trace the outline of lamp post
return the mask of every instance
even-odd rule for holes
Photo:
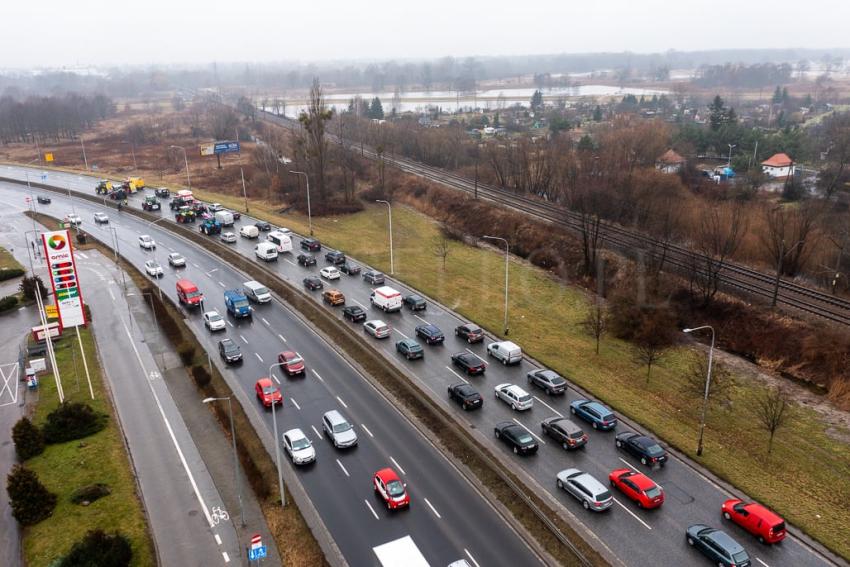
[[[690,333],[701,330],[708,329],[711,331],[711,343],[709,352],[707,374],[705,385],[702,409],[701,414],[698,443],[697,452],[697,456],[701,456],[703,451],[703,442],[707,408],[708,398],[710,389],[711,375],[713,359],[713,351],[715,343],[715,333],[714,328],[710,325],[705,325],[694,328],[689,328],[683,329],[683,333]]]
[[[85,168],[88,172],[88,166],[86,154],[83,140],[83,136],[84,135],[80,134],[80,141],[84,160]]]
[[[245,207],[245,214],[249,213],[249,210],[247,197],[246,186],[244,176],[243,168],[241,166],[240,168],[240,172],[242,184],[243,191],[243,195]]]
[[[115,261],[118,266],[122,276],[122,283],[125,295],[127,290],[126,280],[123,268],[119,260],[119,241],[117,233],[117,229],[113,226],[108,227],[112,233],[113,237],[114,249],[114,257]]]
[[[272,399],[272,405],[273,428],[275,452],[275,457],[278,476],[279,488],[281,499],[281,506],[285,507],[286,502],[285,500],[284,485],[282,477],[282,471],[280,461],[280,456],[278,432],[275,409],[274,399]],[[270,365],[269,370],[269,379],[272,380],[274,379],[272,372],[274,368],[283,366],[286,364],[281,362]]]
[[[232,410],[231,397],[211,397],[203,399],[203,403],[207,404],[216,401],[222,401],[226,400],[228,404],[228,412],[229,416],[232,442],[232,447],[234,463],[234,470],[237,489],[237,495],[240,509],[241,525],[243,527],[245,526],[244,513],[244,509],[242,503],[241,487],[236,446],[236,442],[235,433]]]
[[[734,144],[726,144],[729,146],[729,150],[728,167],[731,167],[731,160],[732,150],[738,145]]]
[[[388,201],[384,200],[376,200],[376,202],[382,203],[387,205],[388,209],[388,213],[389,223],[388,227],[389,237],[390,259],[390,271],[391,275],[394,275],[393,243],[392,230],[392,210],[391,205]]]
[[[185,148],[181,146],[171,145],[170,144],[169,148],[179,149],[183,152],[186,171],[188,188],[191,190],[191,183],[187,155]]]
[[[134,143],[131,141],[124,141],[123,144],[127,144],[131,146],[131,152],[133,160],[134,168],[134,170],[138,170],[137,165],[135,153],[134,148]]]
[[[306,181],[307,193],[307,200],[308,216],[309,230],[310,236],[313,236],[312,218],[311,213],[310,197],[309,176],[304,172],[298,171],[294,171],[290,170],[289,172],[293,174],[299,175],[303,175]]]
[[[505,238],[485,235],[481,238],[486,239],[504,242],[505,246],[505,287],[504,310],[504,334],[506,337],[509,333],[508,318],[509,267],[509,243]]]

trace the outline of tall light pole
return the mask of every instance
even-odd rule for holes
[[[108,227],[112,233],[113,237],[114,247],[114,255],[115,261],[118,266],[122,276],[122,282],[125,295],[127,291],[127,286],[124,271],[119,259],[120,254],[119,249],[119,242],[117,233],[117,229],[113,226]],[[129,310],[129,304],[128,307]]]
[[[134,168],[134,170],[138,170],[137,165],[135,153],[134,148],[134,143],[131,141],[124,141],[123,144],[127,144],[131,146],[131,152],[133,160]]]
[[[509,274],[509,243],[505,238],[485,235],[481,238],[486,239],[504,242],[505,246],[505,287],[504,310],[504,334],[506,337],[509,333],[508,318],[508,306]]]
[[[247,196],[246,187],[244,176],[243,168],[241,166],[240,168],[240,172],[242,184],[243,191],[243,195],[245,206],[245,213],[247,214],[249,211]]]
[[[232,410],[231,397],[211,397],[203,399],[203,403],[207,404],[216,401],[222,401],[226,400],[228,404],[228,412],[229,416],[232,442],[232,447],[234,463],[234,470],[237,489],[237,495],[240,509],[241,525],[243,527],[245,526],[244,513],[244,509],[242,503],[241,486],[236,445],[235,431],[234,426]]]
[[[88,166],[86,154],[83,140],[83,136],[84,135],[80,134],[80,141],[84,160],[85,168],[88,172]]]
[[[731,168],[731,160],[732,150],[738,145],[734,144],[727,144],[729,147],[729,155],[728,162],[727,166]]]
[[[181,146],[171,145],[170,144],[169,148],[179,149],[183,152],[186,171],[188,188],[191,190],[191,183],[187,155],[185,148]]]
[[[382,203],[387,205],[388,209],[388,214],[389,222],[388,227],[389,237],[390,259],[390,271],[391,275],[394,275],[394,268],[393,247],[392,224],[392,210],[391,205],[388,201],[384,200],[376,200],[376,202]]]
[[[710,388],[711,377],[713,358],[713,351],[715,343],[715,333],[714,328],[710,325],[705,325],[700,327],[683,329],[683,333],[690,333],[701,330],[708,329],[711,331],[711,343],[709,352],[707,374],[705,385],[703,403],[701,413],[700,425],[697,452],[697,456],[701,456],[703,451],[703,441],[706,418],[707,406]]]
[[[273,429],[275,450],[275,457],[277,469],[280,495],[281,497],[281,506],[285,507],[286,502],[285,497],[280,460],[280,454],[278,432],[275,409],[274,397],[272,400]],[[274,379],[272,372],[274,368],[283,366],[287,363],[273,363],[269,368],[269,379],[272,380]]]
[[[307,195],[308,220],[310,236],[313,236],[312,218],[311,213],[310,195],[309,176],[305,172],[289,170],[290,174],[303,175],[306,181]]]

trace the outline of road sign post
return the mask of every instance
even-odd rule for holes
[[[257,561],[259,565],[260,560],[267,557],[267,548],[262,543],[261,536],[258,534],[252,535],[251,544],[247,549],[248,561]]]

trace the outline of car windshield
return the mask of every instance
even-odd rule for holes
[[[200,292],[196,290],[197,291],[191,291],[186,293],[186,297],[191,299],[193,298],[200,297],[201,293]]]
[[[304,438],[296,439],[292,441],[292,445],[293,449],[298,450],[309,448],[311,445],[310,441],[305,437]]]
[[[209,320],[214,322],[222,319],[220,315],[217,313],[213,313],[208,316]]]
[[[348,422],[343,422],[335,425],[334,424],[333,431],[335,433],[341,433],[349,430],[353,428],[352,427]]]
[[[159,263],[154,261],[155,262],[150,262],[150,266],[153,268],[160,268],[160,267]]]
[[[404,494],[404,487],[402,483],[398,480],[394,480],[387,483],[387,490],[389,495],[393,497],[400,496]]]
[[[255,288],[254,293],[257,295],[268,294],[269,290],[265,287],[257,287],[259,288]]]
[[[278,390],[274,387],[270,386],[266,386],[264,387],[263,388],[263,393],[266,395],[271,395],[273,394]]]
[[[518,442],[524,444],[532,443],[533,439],[531,435],[526,433],[523,433],[518,436]]]
[[[652,498],[658,497],[661,493],[661,491],[657,486],[653,486],[653,487],[646,490],[645,492],[647,496],[647,497]]]
[[[748,560],[749,558],[747,552],[742,550],[741,552],[735,553],[732,557],[735,563],[742,563]]]
[[[657,444],[653,444],[646,448],[647,453],[651,456],[659,456],[664,454],[664,450]]]

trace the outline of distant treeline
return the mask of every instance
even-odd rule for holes
[[[727,63],[720,65],[701,66],[693,82],[704,87],[743,87],[747,88],[760,87],[770,87],[787,83],[791,80],[793,69],[792,65],[785,63],[780,64],[764,63],[751,65]]]
[[[0,97],[0,143],[29,142],[36,140],[58,140],[76,137],[79,132],[97,122],[114,114],[116,109],[112,100],[104,95],[84,96],[73,94],[60,96],[40,97],[30,97],[23,100],[18,100],[10,96]]]

